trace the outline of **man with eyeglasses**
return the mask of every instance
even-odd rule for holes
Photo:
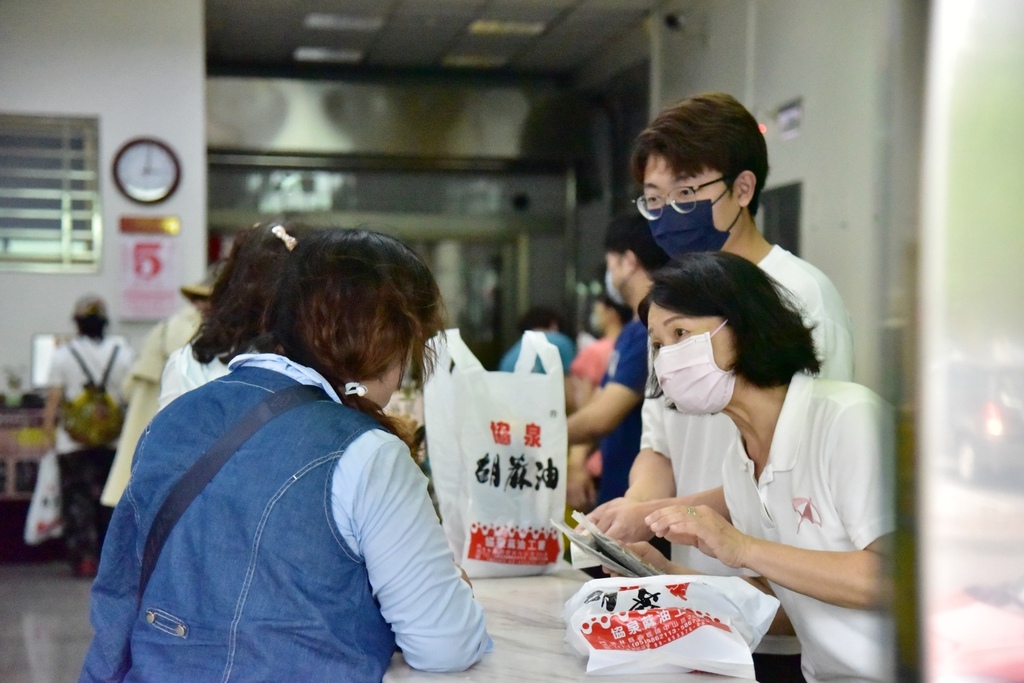
[[[754,221],[768,169],[767,145],[755,119],[735,98],[722,92],[692,97],[664,110],[637,138],[631,162],[633,176],[644,188],[636,203],[638,210],[647,219],[655,241],[671,257],[694,251],[723,250],[756,263],[788,290],[812,327],[824,378],[851,381],[853,372],[853,345],[851,323],[840,296],[832,282],[817,268],[764,238]],[[630,472],[630,486],[625,496],[597,507],[589,516],[604,532],[626,541],[648,540],[651,534],[644,517],[670,504],[709,505],[728,518],[722,486],[722,455],[739,434],[731,421],[723,415],[691,416],[676,411],[660,396],[646,399],[643,406],[641,448]],[[672,545],[672,560],[704,574],[730,575],[739,573],[691,546]],[[799,656],[782,659],[755,657],[759,681],[800,680]],[[775,641],[768,635],[760,652],[793,655],[799,650],[794,642]]]

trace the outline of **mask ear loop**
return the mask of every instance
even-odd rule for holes
[[[716,334],[728,323],[728,319],[725,319],[708,337],[712,337]]]

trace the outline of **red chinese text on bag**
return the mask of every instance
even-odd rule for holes
[[[525,332],[519,359],[514,372],[487,372],[464,343],[457,330],[447,330],[446,340],[434,339],[439,361],[436,371],[423,388],[428,455],[445,532],[457,560],[471,577],[519,576],[543,573],[556,568],[562,555],[561,535],[548,521],[563,516],[565,496],[566,433],[563,374],[557,349],[541,333]],[[545,372],[532,372],[538,359]]]
[[[700,671],[753,679],[754,673],[751,653],[771,624],[779,604],[778,600],[762,592],[739,577],[683,576],[662,575],[653,577],[599,579],[590,581],[566,603],[563,616],[567,626],[566,641],[573,650],[587,658],[587,673],[610,674]]]

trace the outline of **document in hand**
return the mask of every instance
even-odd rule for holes
[[[575,547],[597,562],[620,575],[628,577],[644,577],[661,575],[659,571],[647,563],[619,541],[604,534],[579,511],[573,511],[572,516],[579,525],[573,530],[563,522],[553,519],[549,521],[567,536]]]

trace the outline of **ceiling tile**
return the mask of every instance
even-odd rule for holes
[[[661,0],[261,0],[257,6],[250,0],[206,0],[207,52],[208,63],[252,64],[256,66],[291,65],[294,49],[300,45],[366,51],[365,64],[386,68],[438,66],[444,56],[455,54],[497,55],[511,58],[510,69],[532,73],[564,73],[604,45],[635,26]],[[377,32],[305,29],[303,21],[310,12],[331,13],[349,16],[387,16],[386,24]],[[474,19],[545,23],[545,32],[539,36],[470,35],[467,28]]]
[[[444,18],[462,17],[467,19],[476,16],[479,10],[486,4],[487,0],[401,0],[394,8],[393,16],[397,18],[433,16]]]
[[[577,0],[495,0],[480,12],[480,18],[492,20],[504,20],[533,22],[537,21],[548,22],[552,21],[574,4]]]

